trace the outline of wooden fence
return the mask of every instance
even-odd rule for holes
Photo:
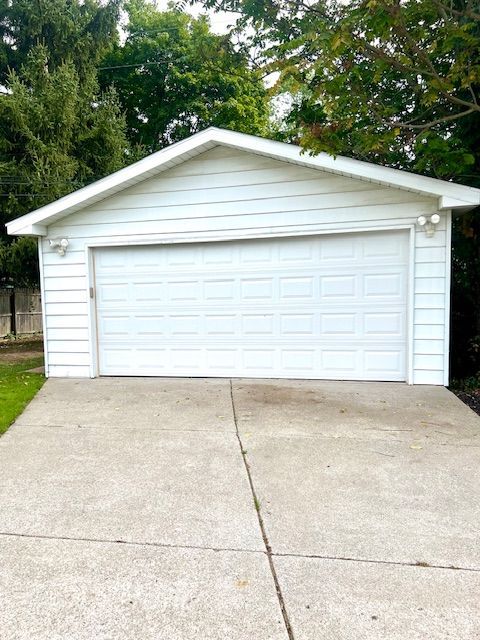
[[[32,289],[0,289],[0,336],[3,337],[9,334],[18,335],[36,333],[42,331],[42,321],[41,298],[40,291]]]

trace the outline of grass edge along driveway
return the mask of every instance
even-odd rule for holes
[[[5,432],[35,395],[45,382],[45,378],[43,374],[37,373],[31,373],[26,370],[41,366],[43,363],[43,356],[37,356],[30,359],[14,363],[8,363],[0,362],[0,436]]]

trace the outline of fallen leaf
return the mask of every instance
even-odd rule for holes
[[[236,583],[236,587],[239,588],[243,588],[249,585],[249,581],[244,579],[242,580],[237,580]]]

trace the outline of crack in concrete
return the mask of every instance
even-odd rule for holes
[[[264,550],[227,547],[211,547],[199,545],[187,545],[156,542],[124,540],[120,539],[73,537],[75,536],[59,536],[40,534],[28,534],[4,531],[0,531],[0,536],[32,539],[98,543],[99,544],[120,544],[128,546],[147,546],[170,549],[179,549],[221,552],[249,553],[266,555],[270,553],[272,557],[288,557],[304,559],[310,559],[329,560],[370,564],[377,564],[399,566],[407,566],[415,568],[421,568],[480,572],[480,568],[476,568],[460,566],[432,564],[421,562],[408,562],[359,558],[344,556],[332,556],[316,554],[284,553],[272,551],[267,539],[268,547]]]
[[[256,512],[263,541],[265,546],[266,554],[269,564],[279,603],[285,626],[289,640],[295,640],[279,581],[274,564],[272,550],[267,535],[266,530],[261,513],[260,503],[255,489],[251,472],[247,457],[239,431],[237,418],[233,394],[233,390],[232,379],[230,379],[230,392],[233,416],[236,431],[236,435],[239,445],[249,484]]]
[[[462,571],[473,572],[480,572],[480,568],[465,567],[461,566],[449,565],[432,564],[421,561],[413,562],[407,562],[358,558],[343,556],[333,556],[313,554],[285,553],[277,552],[272,552],[272,557],[287,557],[305,559],[310,559],[329,560],[351,562],[370,564],[375,564],[399,566],[406,566],[415,568],[430,569],[436,569]]]
[[[0,531],[0,536],[7,537],[13,537],[30,539],[49,540],[96,543],[101,544],[116,544],[130,546],[145,546],[169,549],[178,549],[223,552],[250,553],[266,555],[265,551],[261,549],[249,549],[222,547],[210,547],[199,545],[187,545],[157,542],[139,541],[134,541],[118,539],[76,537],[72,536],[59,536],[40,534],[28,534]]]

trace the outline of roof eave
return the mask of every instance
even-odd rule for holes
[[[95,202],[110,196],[132,184],[189,159],[209,148],[218,144],[261,155],[357,179],[415,192],[428,196],[439,198],[439,210],[456,209],[468,210],[480,205],[480,190],[460,185],[344,157],[335,157],[322,153],[316,156],[309,156],[300,147],[236,132],[211,127],[186,139],[172,145],[110,175],[45,206],[8,223],[7,230],[10,235],[45,235],[48,222],[63,213],[66,215]]]

